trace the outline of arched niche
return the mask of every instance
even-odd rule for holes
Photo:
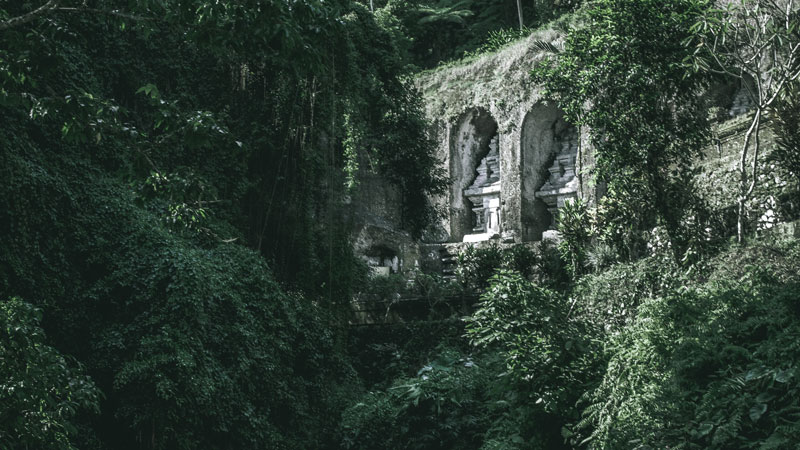
[[[537,241],[542,239],[542,233],[553,227],[553,217],[556,207],[562,205],[564,200],[577,196],[576,162],[577,148],[579,136],[575,127],[565,121],[562,110],[553,104],[543,102],[535,105],[528,113],[523,121],[521,132],[521,207],[522,237],[523,241]]]
[[[750,75],[744,74],[742,78],[735,82],[736,89],[732,99],[730,109],[728,110],[728,114],[731,118],[746,114],[755,109],[758,95],[757,91],[758,87],[753,78]]]
[[[452,181],[450,195],[450,239],[457,242],[462,240],[464,236],[473,233],[473,229],[476,219],[472,210],[473,206],[464,193],[473,183],[478,175],[477,169],[482,159],[488,155],[491,140],[497,137],[498,125],[489,112],[482,108],[476,108],[467,112],[459,119],[451,136],[450,175]]]
[[[398,256],[398,252],[386,245],[373,245],[364,252],[364,258],[368,266],[375,275],[382,276],[399,273],[400,269],[400,261]]]
[[[756,95],[756,84],[751,76],[744,74],[742,79],[729,78],[721,79],[710,86],[704,95],[710,115],[710,120],[718,122],[723,122],[729,119],[734,118],[752,111],[755,107],[752,96]]]

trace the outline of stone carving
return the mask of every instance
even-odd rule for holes
[[[747,88],[744,83],[748,81],[743,80],[741,85],[735,93],[732,106],[728,113],[730,117],[736,117],[745,114],[753,109],[754,109],[754,103],[749,94]],[[747,82],[751,85],[752,90],[752,83]]]
[[[464,194],[473,205],[472,210],[475,216],[475,222],[473,228],[474,234],[464,236],[464,242],[470,242],[488,239],[500,233],[500,217],[499,213],[500,203],[500,178],[498,144],[498,138],[494,135],[489,144],[489,152],[481,161],[477,169],[477,176],[473,183],[464,190]]]
[[[565,201],[576,198],[578,190],[576,174],[576,161],[579,142],[576,127],[569,127],[562,135],[560,141],[561,145],[552,165],[548,170],[550,174],[548,179],[542,187],[534,194],[545,203],[554,220],[550,223],[550,229],[555,229],[555,220],[559,208],[564,206]]]

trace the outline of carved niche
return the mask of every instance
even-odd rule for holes
[[[500,178],[498,144],[498,139],[496,135],[489,142],[489,152],[481,161],[476,169],[477,175],[473,183],[464,190],[464,195],[470,201],[475,218],[472,229],[473,233],[464,237],[464,242],[470,242],[488,239],[500,233]]]
[[[563,207],[565,202],[577,197],[578,189],[578,180],[576,176],[576,161],[579,143],[577,129],[569,126],[562,134],[559,140],[561,144],[552,164],[548,169],[549,177],[542,187],[534,194],[544,202],[553,219],[549,228],[554,229],[559,207]]]
[[[735,93],[731,107],[728,113],[730,117],[736,117],[747,113],[755,108],[755,106],[748,89],[756,89],[749,80],[743,80]]]

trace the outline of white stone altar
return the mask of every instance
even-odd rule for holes
[[[494,135],[489,144],[489,152],[481,161],[476,170],[477,175],[474,181],[468,188],[464,190],[464,194],[473,205],[472,209],[475,219],[471,234],[464,235],[463,242],[477,242],[487,240],[500,234],[500,178],[498,144],[498,138]]]

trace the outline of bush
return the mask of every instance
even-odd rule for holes
[[[484,433],[490,427],[492,410],[486,406],[489,390],[496,372],[492,370],[492,360],[480,360],[453,349],[441,348],[437,357],[418,370],[415,376],[398,378],[387,391],[367,393],[358,403],[344,411],[342,425],[342,447],[348,449],[456,449],[478,449],[481,445]]]
[[[585,271],[586,257],[591,236],[591,218],[586,204],[578,198],[571,201],[566,201],[563,207],[558,210],[557,228],[561,239],[558,245],[562,258],[566,263],[567,269],[574,279]]]
[[[617,258],[618,256],[615,250],[610,245],[600,242],[591,246],[588,251],[586,256],[586,260],[589,266],[596,272],[602,271],[617,262]]]
[[[495,270],[501,267],[503,263],[502,249],[494,243],[489,246],[481,248],[472,245],[468,246],[457,255],[457,266],[456,273],[462,283],[469,287],[476,289],[480,289],[484,288],[488,285],[488,281],[493,274]]]
[[[461,319],[418,321],[386,324],[379,327],[352,327],[348,334],[349,359],[362,381],[368,389],[384,389],[396,379],[415,373],[419,368],[436,357],[441,346],[466,352],[469,346],[462,338],[464,328]]]
[[[494,30],[490,31],[486,37],[485,41],[477,48],[473,50],[464,53],[464,58],[476,57],[486,53],[490,53],[498,50],[513,42],[528,36],[535,30],[527,27],[517,28],[509,28]]]
[[[100,392],[89,377],[83,375],[82,367],[73,360],[63,356],[55,349],[45,343],[45,336],[40,324],[42,314],[40,310],[18,298],[12,298],[0,304],[0,447],[5,449],[26,448],[70,450],[75,449],[73,440],[78,431],[74,420],[80,411],[99,412]]]
[[[717,258],[715,262],[738,260],[738,270],[719,269],[710,275],[710,281],[691,288],[670,286],[658,296],[643,300],[634,318],[616,334],[611,335],[606,347],[610,359],[600,385],[588,395],[581,426],[591,448],[701,448],[718,449],[741,448],[791,448],[800,438],[800,385],[796,368],[800,362],[800,349],[796,337],[800,331],[800,292],[799,273],[778,277],[784,264],[797,265],[792,261],[769,263],[757,257],[754,265],[744,263],[762,251],[734,251]],[[796,247],[772,247],[776,254],[796,253]]]
[[[526,380],[530,389],[546,404],[559,401],[559,397],[569,385],[575,383],[577,374],[571,365],[582,357],[587,345],[578,324],[570,319],[571,307],[562,296],[552,291],[537,287],[514,272],[502,270],[492,277],[489,289],[482,295],[476,311],[467,320],[466,334],[473,346],[480,348],[496,348],[503,355],[510,375],[520,380]]]
[[[490,279],[498,269],[502,269],[514,271],[522,275],[525,279],[535,280],[540,284],[550,286],[562,285],[566,281],[563,265],[556,250],[549,241],[544,241],[534,248],[524,245],[513,245],[505,247],[501,247],[494,243],[487,247],[468,246],[458,255],[457,266],[457,274],[460,280],[466,287],[481,290],[487,287]]]
[[[490,287],[481,297],[477,310],[467,320],[467,334],[473,346],[498,352],[505,362],[507,375],[522,399],[524,412],[528,416],[536,416],[539,423],[550,423],[548,427],[525,425],[516,432],[535,442],[561,442],[560,428],[577,417],[572,407],[596,371],[596,341],[591,340],[594,333],[590,325],[571,319],[572,306],[560,295],[552,291],[540,288],[513,272],[500,270],[491,280]]]
[[[655,257],[649,257],[636,262],[616,264],[604,272],[588,275],[580,279],[573,288],[571,295],[575,302],[575,315],[582,321],[601,325],[609,333],[615,332],[635,317],[639,304],[646,299],[651,298],[678,287],[684,282],[673,260]]]

